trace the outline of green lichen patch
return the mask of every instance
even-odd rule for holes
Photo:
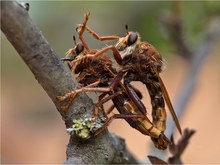
[[[88,139],[92,137],[96,132],[98,130],[103,126],[106,121],[106,119],[104,115],[99,114],[99,115],[96,120],[90,117],[85,117],[83,120],[82,118],[78,119],[73,119],[73,123],[71,127],[67,128],[67,132],[71,135],[77,136],[78,137],[82,139]]]

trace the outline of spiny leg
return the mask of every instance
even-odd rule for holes
[[[73,61],[74,64],[78,62],[80,60],[87,59],[91,59],[91,60],[98,57],[98,56],[102,56],[101,55],[109,50],[112,50],[114,57],[116,61],[119,65],[122,63],[122,59],[118,51],[114,45],[109,45],[111,46],[108,46],[104,48],[103,49],[98,51],[94,54],[88,54],[81,58],[82,59],[77,59]]]
[[[86,25],[85,28],[91,35],[93,35],[94,38],[101,41],[108,41],[113,40],[117,40],[121,37],[115,35],[107,36],[100,36],[89,27]],[[82,24],[79,24],[77,28],[83,28],[81,27],[85,25]]]
[[[111,91],[111,88],[93,87],[83,87],[79,89],[77,89],[71,92],[66,94],[67,95],[62,96],[58,96],[57,98],[62,101],[68,98],[69,100],[68,104],[67,105],[64,109],[64,111],[67,111],[66,107],[67,108],[69,109],[73,101],[78,94],[84,92],[107,92]]]
[[[88,88],[96,86],[100,83],[100,80],[98,80],[96,81],[95,82],[90,84],[86,86],[81,88],[81,89],[77,89],[72,91],[68,93],[63,96],[57,96],[57,98],[61,101],[62,101],[70,97],[73,97],[70,95],[75,95],[75,93],[81,93],[78,91],[83,90],[82,88]]]
[[[116,82],[114,82],[114,87],[116,87],[117,83],[119,84],[122,90],[126,93],[127,93],[125,86],[122,84],[120,80],[123,78],[124,73],[123,72],[119,72],[117,75],[119,77],[112,80]],[[130,86],[139,98],[140,99],[144,98],[143,97],[142,93],[136,88],[130,84]],[[112,71],[109,67],[105,67],[114,78],[115,76],[116,78],[116,74],[112,72]],[[116,80],[117,79],[119,80]]]
[[[112,50],[114,57],[117,62],[117,63],[121,64],[122,60],[122,59],[118,51],[115,47],[116,46],[111,45],[97,52],[96,54],[92,55],[86,55],[87,59],[88,58],[94,59],[92,58],[97,57],[101,55],[107,51],[110,50]],[[84,33],[86,26],[87,28],[86,24],[88,20],[89,16],[89,13],[85,13],[84,17],[85,19],[83,24],[82,25],[77,27],[77,30],[79,34],[79,38],[84,46],[88,51],[90,50],[88,46],[83,37],[83,33]],[[99,37],[99,35],[95,33],[95,32],[90,29],[87,29],[94,37],[102,41],[103,40],[112,40],[119,39],[119,37],[117,36],[111,36]]]
[[[144,118],[145,116],[137,114],[115,114],[110,117],[108,119],[102,127],[95,132],[94,136],[96,136],[102,132],[102,130],[103,132],[106,127],[107,129],[107,126],[111,123],[113,119],[122,119],[137,118]]]
[[[115,90],[118,84],[121,84],[119,85],[123,86],[120,81],[121,81],[122,77],[123,79],[123,75],[124,74],[120,73],[116,75],[107,67],[105,68],[108,69],[112,75],[113,76],[115,77],[111,80],[111,82],[109,86],[108,86],[111,90],[112,91],[116,92],[115,91]],[[105,97],[107,93],[104,93],[99,96],[99,101],[100,101]]]
[[[115,87],[121,79],[119,76],[119,79],[116,75],[116,79],[114,79],[110,85],[111,86],[105,87],[94,87],[92,86],[97,86],[100,82],[101,81],[97,81],[87,86],[83,87],[79,89],[77,89],[68,93],[63,96],[57,96],[57,98],[61,101],[62,101],[68,98],[69,100],[66,106],[63,107],[64,111],[67,111],[70,107],[74,99],[77,95],[78,94],[84,92],[102,92],[108,94],[106,93],[111,92],[113,91]],[[100,100],[98,104],[95,107],[94,114],[95,119],[98,113],[98,107],[105,103],[106,102],[119,94],[119,92],[115,92],[117,93],[111,95],[107,98]],[[115,80],[117,81],[114,81]]]
[[[63,111],[65,111],[65,112],[69,109],[72,104],[73,101],[77,94],[77,93],[74,92],[77,90],[73,90],[75,91],[72,91],[68,93],[63,96],[57,96],[57,99],[60,101],[62,101],[68,98],[69,99],[66,105],[62,107]],[[99,80],[93,83],[88,85],[87,87],[97,86],[100,82]]]
[[[142,96],[139,92],[138,94],[139,91],[135,88],[128,83],[130,83],[130,79],[132,79],[134,78],[129,76],[131,75],[125,76],[124,82],[125,86],[120,83],[122,82],[120,82],[123,77],[124,72],[119,72],[114,78],[111,83],[111,86],[114,90],[119,83],[120,85],[120,86],[125,93],[127,93],[130,98],[141,112],[142,112],[142,114],[146,115],[146,109],[144,105],[141,101],[142,100],[140,100]],[[112,74],[113,74],[115,73],[109,72]]]
[[[99,51],[95,54],[94,53],[94,57],[97,57],[109,50],[111,50],[113,53],[115,59],[118,64],[121,64],[122,60],[122,59],[118,51],[114,45],[109,45],[111,46],[108,46],[103,49]]]
[[[90,13],[89,15],[89,13],[85,13],[84,16],[84,20],[83,24],[79,24],[76,29],[76,30],[79,34],[79,38],[86,49],[89,50],[89,48],[83,37],[83,32],[84,34],[85,28],[91,35],[92,33],[93,37],[97,39],[97,40],[104,41],[117,40],[121,37],[117,36],[113,36],[115,35],[109,36],[100,36],[96,33],[90,28],[86,25],[87,22],[89,18]]]
[[[94,121],[95,121],[98,115],[99,106],[100,108],[102,105],[115,97],[121,93],[119,92],[115,92],[117,93],[114,93],[105,98],[101,100],[97,103],[95,104],[94,115]],[[107,113],[102,109],[103,110],[103,114],[107,117]]]
[[[81,30],[82,28],[84,32],[85,29],[83,28],[87,28],[86,29],[91,35],[98,40],[103,41],[113,40],[117,40],[121,37],[113,35],[111,36],[100,36],[96,33],[84,23],[85,24],[78,25],[77,29],[81,27]],[[122,59],[120,54],[115,46],[111,45],[112,46],[109,46],[103,49],[103,51],[106,52],[106,51],[111,49],[113,53],[115,59],[118,64],[121,64],[122,63]],[[103,52],[101,52],[96,55],[97,56],[103,53]]]
[[[89,51],[90,50],[87,43],[85,41],[83,37],[83,32],[84,34],[86,24],[89,18],[90,13],[89,15],[89,13],[85,13],[84,16],[84,21],[80,29],[78,26],[76,29],[77,33],[78,31],[80,41],[81,41],[86,50]]]

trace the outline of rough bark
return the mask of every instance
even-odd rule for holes
[[[70,71],[65,67],[59,59],[56,54],[42,34],[42,32],[38,29],[29,16],[27,10],[16,1],[1,1],[1,30],[17,51],[34,75],[36,79],[41,85],[52,100],[65,122],[67,128],[71,125],[73,119],[77,119],[85,115],[92,117],[93,104],[90,98],[84,94],[80,94],[74,101],[72,106],[67,113],[62,111],[62,104],[57,100],[57,96],[63,95],[77,87],[77,83],[71,75]],[[67,147],[67,157],[66,164],[74,164],[78,163],[80,164],[91,163],[95,164],[114,163],[137,163],[133,156],[128,152],[125,146],[124,140],[111,134],[106,130],[100,136],[84,141],[82,141],[74,137],[70,137],[69,143]]]

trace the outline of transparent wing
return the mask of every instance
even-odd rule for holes
[[[169,110],[172,116],[178,130],[181,135],[182,135],[182,131],[177,117],[171,102],[167,91],[163,82],[159,75],[160,74],[157,74],[158,78],[161,88],[161,89],[163,93],[163,95]]]

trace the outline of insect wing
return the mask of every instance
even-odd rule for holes
[[[165,100],[169,110],[172,116],[175,123],[180,134],[182,135],[182,131],[177,117],[171,102],[167,91],[162,80],[158,74],[157,73],[158,78],[163,94]]]

